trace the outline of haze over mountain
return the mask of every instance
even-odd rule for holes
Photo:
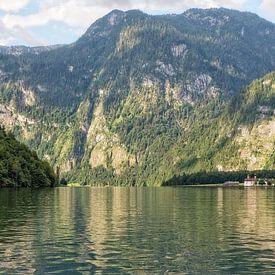
[[[275,25],[251,13],[224,9],[191,9],[180,15],[151,16],[137,10],[125,12],[115,10],[95,22],[79,40],[69,45],[31,48],[25,47],[0,47],[0,54],[0,122],[15,133],[17,138],[38,151],[39,155],[61,170],[63,176],[87,184],[160,184],[174,175],[184,172],[245,169],[275,169],[274,144],[275,121],[274,116],[274,74],[268,74],[275,70]],[[254,80],[267,74],[265,78],[256,81],[246,89],[242,89]]]

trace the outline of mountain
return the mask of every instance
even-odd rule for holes
[[[273,72],[260,79],[254,81],[238,98],[239,105],[234,105],[240,107],[235,109],[236,119],[235,130],[236,132],[231,145],[227,150],[228,155],[234,147],[238,147],[238,153],[239,161],[227,162],[227,167],[232,169],[237,167],[239,169],[246,169],[250,170],[255,169],[275,169],[275,88],[275,72]]]
[[[166,156],[166,161],[164,165],[170,176],[180,174],[184,172],[190,173],[202,171],[238,171],[271,170],[275,170],[275,71],[253,82],[230,101],[222,103],[219,107],[213,107],[213,103],[206,105],[204,104],[199,107],[193,119],[194,123],[185,136],[178,140],[170,151],[170,157]],[[177,162],[171,165],[172,160],[178,155]]]
[[[275,25],[251,13],[222,9],[191,9],[180,15],[151,16],[136,10],[125,12],[115,10],[95,22],[79,40],[72,44],[42,49],[21,49],[19,54],[10,48],[0,49],[0,122],[13,132],[18,139],[37,151],[40,157],[47,160],[67,178],[84,184],[149,185],[159,184],[178,173],[246,168],[275,167],[268,153],[255,153],[253,145],[266,146],[265,138],[259,138],[259,144],[253,144],[254,138],[262,124],[260,117],[253,112],[262,106],[264,111],[268,102],[250,108],[246,102],[253,99],[243,89],[253,81],[275,70]],[[258,94],[268,91],[259,89]],[[272,74],[265,77],[274,78]]]
[[[6,134],[4,130],[0,127],[0,187],[47,187],[54,186],[56,182],[56,178],[53,171],[47,163],[42,161],[37,157],[36,153],[31,151],[24,145],[15,140],[14,136],[10,134]]]

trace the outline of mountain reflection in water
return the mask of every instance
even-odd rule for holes
[[[275,189],[255,188],[242,189],[204,188],[58,188],[40,190],[21,190],[4,189],[0,190],[0,273],[26,273],[71,272],[84,274],[97,273],[131,273],[141,271],[148,273],[175,272],[198,273],[207,272],[216,273],[249,273],[275,270]]]

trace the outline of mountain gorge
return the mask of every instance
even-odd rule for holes
[[[275,71],[275,25],[253,14],[224,9],[193,9],[179,15],[151,16],[136,10],[125,12],[116,10],[95,22],[80,39],[73,44],[34,48],[20,47],[0,47],[0,123],[13,132],[18,139],[37,151],[39,156],[48,161],[67,179],[85,184],[142,185],[158,185],[178,174],[202,171],[219,171],[269,169],[275,169],[274,143],[275,129],[275,74],[270,72]]]

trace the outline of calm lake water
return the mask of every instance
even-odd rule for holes
[[[78,274],[111,274],[140,273],[144,274],[173,273],[210,273],[223,274],[275,272],[275,189],[178,188],[58,188],[41,190],[24,190],[0,189],[0,274],[32,273],[41,274],[49,273]]]

